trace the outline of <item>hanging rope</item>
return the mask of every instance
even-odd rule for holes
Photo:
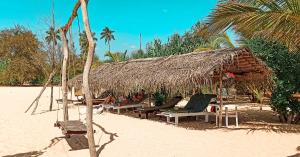
[[[80,25],[80,23],[78,15],[76,16],[77,18],[78,29],[79,33],[81,32]]]
[[[57,111],[56,118],[56,122],[58,122],[58,121],[59,116],[58,118],[59,114],[60,107],[58,101],[57,103]]]

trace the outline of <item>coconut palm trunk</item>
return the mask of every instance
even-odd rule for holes
[[[84,25],[84,26],[87,36],[89,44],[88,51],[83,73],[83,82],[82,86],[86,101],[87,106],[86,110],[87,110],[86,114],[87,130],[88,141],[89,147],[90,157],[97,157],[97,154],[95,144],[93,126],[93,110],[92,97],[89,86],[89,77],[90,71],[94,56],[95,47],[95,43],[93,39],[92,33],[90,29],[90,26],[88,16],[86,0],[81,0],[82,10],[82,14]]]
[[[110,51],[111,53],[110,48],[111,50],[110,43],[111,42],[108,42],[109,53]]]

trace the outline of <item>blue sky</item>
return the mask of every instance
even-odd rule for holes
[[[212,10],[217,5],[217,0],[134,0],[90,0],[89,5],[89,14],[92,31],[96,33],[98,39],[100,36],[100,31],[106,26],[115,31],[116,40],[111,42],[112,50],[123,52],[126,50],[130,51],[138,49],[139,45],[139,34],[141,33],[143,37],[143,49],[147,42],[151,41],[155,38],[159,38],[166,41],[169,36],[176,32],[182,34],[189,29],[199,20],[203,20]],[[52,0],[9,0],[0,3],[0,29],[11,27],[18,24],[26,27],[32,30],[39,38],[43,38],[45,32],[49,26],[51,15]],[[73,6],[77,0],[55,0],[56,27],[61,27],[67,20],[71,13]],[[96,51],[97,55],[103,58],[104,51],[107,50],[107,46],[105,45],[103,40],[98,40]],[[77,36],[74,40],[78,43],[78,31],[77,22],[76,20],[72,27],[73,31],[73,36]]]

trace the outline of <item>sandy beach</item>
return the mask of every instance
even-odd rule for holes
[[[101,157],[117,157],[121,156],[128,157],[189,157],[199,156],[214,157],[218,156],[231,157],[269,157],[267,156],[277,157],[300,156],[300,132],[289,133],[260,130],[251,131],[250,129],[215,129],[193,130],[166,124],[162,122],[134,118],[122,115],[118,115],[105,112],[102,115],[94,114],[94,120],[95,124],[94,129],[96,130],[95,139]],[[1,102],[0,127],[0,156],[9,157],[27,157],[31,156],[54,157],[84,157],[89,155],[88,149],[72,150],[71,152],[70,139],[68,141],[62,136],[61,131],[53,126],[56,121],[58,114],[58,119],[62,120],[62,111],[47,112],[49,108],[50,92],[49,87],[40,100],[40,104],[35,115],[25,114],[24,112],[42,88],[38,87],[0,87]],[[70,119],[78,120],[79,116],[77,107],[71,107],[70,112]],[[81,139],[81,143],[86,142],[84,137],[79,137],[74,139],[75,141]],[[59,97],[58,92],[59,88],[55,88],[55,98]],[[55,101],[53,109],[57,109],[57,105]],[[79,109],[84,111],[84,106]]]

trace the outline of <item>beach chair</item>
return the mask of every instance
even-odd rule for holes
[[[216,95],[210,94],[194,94],[190,99],[187,104],[183,109],[175,110],[171,110],[167,111],[157,114],[157,115],[166,117],[167,119],[167,123],[172,123],[176,125],[178,125],[180,116],[181,117],[189,117],[194,116],[198,119],[199,116],[205,116],[205,122],[208,122],[208,119],[209,115],[217,115],[215,114],[217,113],[205,111],[208,106],[211,100],[211,99],[216,97]],[[175,123],[171,122],[171,118],[173,118],[175,119]]]
[[[143,116],[141,115],[145,115],[145,118],[148,119],[148,115],[151,113],[157,112],[158,111],[162,109],[167,109],[174,108],[176,104],[182,100],[183,98],[181,96],[175,97],[171,99],[162,105],[160,106],[148,107],[140,108],[134,111],[138,113],[140,118]]]
[[[122,108],[123,109],[130,109],[141,108],[146,104],[140,103],[136,104],[131,104],[120,106],[113,106],[112,108],[113,110],[117,110],[117,113],[120,114]]]

